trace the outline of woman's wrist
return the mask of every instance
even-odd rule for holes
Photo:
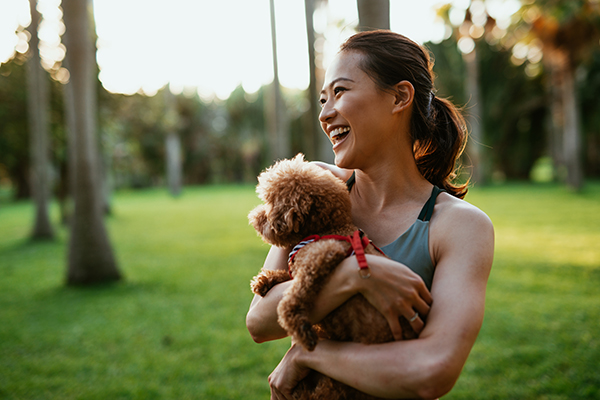
[[[364,294],[364,292],[368,290],[371,282],[371,277],[374,273],[377,274],[377,264],[381,257],[376,255],[365,254],[368,266],[368,271],[367,275],[359,266],[358,262],[355,257],[348,257],[350,261],[346,271],[348,275],[347,279],[351,287],[351,291],[355,294],[359,293]]]
[[[357,261],[355,257],[348,257],[340,264],[340,268],[342,273],[342,282],[344,282],[340,286],[341,291],[347,294],[349,298],[356,294],[361,293],[364,288],[364,283],[360,277],[359,272],[359,266]]]

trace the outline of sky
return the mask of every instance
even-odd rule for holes
[[[252,93],[273,80],[273,70],[269,0],[94,0],[94,13],[98,38],[97,62],[100,68],[99,78],[106,89],[112,92],[130,94],[141,92],[151,96],[168,83],[173,93],[196,92],[203,98],[226,98],[240,83],[247,92]],[[275,0],[275,7],[279,79],[282,85],[289,88],[304,89],[308,86],[309,77],[304,5],[304,0]],[[449,32],[435,14],[435,5],[453,1],[460,18],[460,12],[469,6],[471,0],[390,0],[390,17],[392,30],[403,34],[420,43],[441,41]],[[314,20],[315,30],[324,36],[324,65],[326,66],[342,42],[353,33],[358,21],[356,0],[328,0],[328,7],[317,10]],[[22,31],[30,22],[28,0],[0,0],[0,64],[11,58],[15,51],[25,52],[27,48],[27,33]],[[61,19],[60,0],[39,0],[38,7],[45,19],[38,33],[41,39],[40,50],[47,69],[64,57],[65,49],[60,43],[60,35],[65,31]],[[509,15],[516,10],[517,0],[488,0],[487,4],[496,4],[497,13]]]

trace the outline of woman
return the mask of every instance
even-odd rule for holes
[[[392,260],[374,256],[366,256],[372,273],[370,278],[362,280],[356,272],[358,265],[354,256],[343,261],[317,300],[311,318],[316,322],[354,295],[360,293],[386,317],[396,338],[401,339],[400,316],[407,318],[419,335],[418,339],[373,345],[321,340],[312,353],[294,344],[269,378],[273,399],[288,399],[295,385],[313,369],[366,393],[383,398],[436,398],[449,392],[458,378],[482,324],[486,286],[493,258],[494,233],[491,221],[483,212],[462,200],[467,190],[466,185],[453,185],[455,162],[464,148],[466,137],[464,121],[452,104],[434,95],[432,65],[427,53],[418,45],[401,35],[386,31],[357,33],[346,41],[327,71],[321,96],[322,110],[319,117],[323,129],[332,142],[336,166],[323,165],[339,177],[348,181],[354,221]],[[264,298],[254,297],[247,316],[247,326],[255,341],[261,342],[287,336],[277,322],[276,307],[290,281],[275,286]],[[265,268],[285,269],[289,250],[273,247],[266,258]]]

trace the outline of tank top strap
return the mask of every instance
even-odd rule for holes
[[[348,189],[348,191],[351,191],[352,188],[355,183],[355,178],[356,180],[355,173],[356,172],[353,172],[350,178],[346,181],[346,185]]]
[[[440,193],[446,190],[441,189],[434,185],[432,191],[430,198],[428,200],[423,207],[419,215],[418,219],[424,221],[428,221],[431,219],[436,201],[437,197]]]

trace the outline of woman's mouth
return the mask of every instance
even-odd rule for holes
[[[350,131],[350,127],[340,127],[335,129],[330,132],[330,139],[333,144],[334,149],[336,147],[348,137]]]

